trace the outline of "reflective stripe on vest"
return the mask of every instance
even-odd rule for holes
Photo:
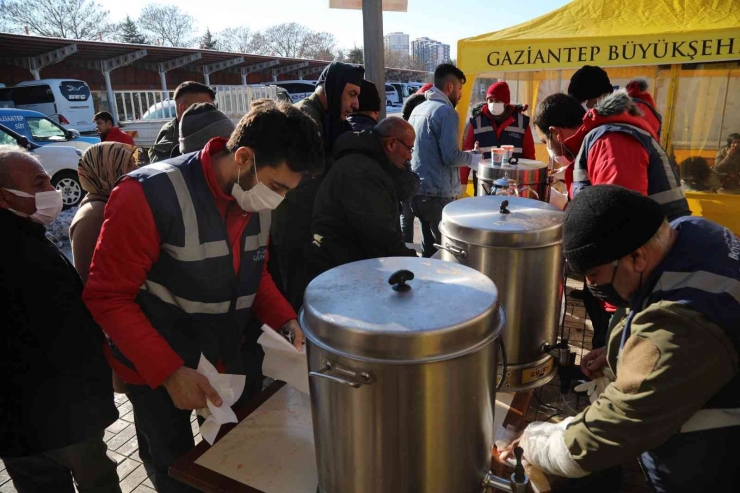
[[[243,368],[239,348],[244,326],[248,323],[263,273],[270,228],[271,212],[252,213],[239,239],[240,261],[237,274],[234,267],[230,239],[197,153],[193,153],[137,170],[127,175],[141,183],[163,245],[158,259],[151,267],[137,297],[136,301],[152,325],[189,366],[195,367],[202,352],[214,365],[219,360],[234,373]],[[117,348],[112,348],[116,358],[131,366]]]
[[[611,132],[622,132],[632,136],[646,149],[649,158],[648,177],[648,196],[663,206],[666,213],[670,220],[690,214],[683,190],[667,155],[660,145],[649,132],[632,125],[617,123],[610,123],[592,129],[585,137],[574,162],[573,181],[573,193],[577,194],[583,187],[591,185],[588,173],[588,154],[594,143],[606,133]]]
[[[199,239],[199,229],[194,205],[183,176],[176,167],[166,162],[161,162],[150,165],[154,169],[163,171],[169,179],[177,196],[178,203],[182,212],[185,226],[185,246],[181,247],[163,243],[161,248],[167,252],[174,258],[181,261],[197,261],[209,258],[215,258],[229,255],[229,249],[226,241],[221,241],[201,243]]]
[[[499,147],[502,145],[514,145],[513,154],[517,158],[522,158],[524,136],[529,123],[529,117],[520,113],[516,113],[515,121],[504,129],[499,138],[492,124],[487,116],[480,114],[469,121],[469,125],[473,128],[474,139],[479,142],[481,152],[483,153],[485,159],[490,159],[490,155],[491,149]]]
[[[740,426],[740,409],[735,408],[731,409],[702,409],[698,411],[687,420],[680,428],[680,433],[686,433],[735,426]]]

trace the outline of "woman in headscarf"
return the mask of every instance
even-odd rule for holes
[[[136,148],[130,145],[116,142],[104,142],[89,147],[82,156],[78,165],[78,174],[82,188],[87,192],[70,226],[70,235],[74,264],[83,282],[86,282],[92,258],[100,231],[104,220],[104,210],[111,192],[119,178],[137,168],[135,157]]]

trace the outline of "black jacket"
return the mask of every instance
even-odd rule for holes
[[[366,259],[397,256],[416,256],[415,251],[406,247],[401,235],[399,215],[399,200],[410,197],[418,187],[418,176],[409,170],[399,170],[387,158],[376,135],[371,132],[343,134],[335,144],[334,164],[319,188],[315,201],[311,231],[313,240],[307,248],[308,277],[312,278],[329,269],[349,262]],[[399,198],[399,193],[409,196]]]
[[[353,113],[347,116],[347,120],[351,127],[353,132],[358,132],[368,130],[372,130],[376,125],[378,123],[375,119],[368,115],[360,113]]]
[[[73,266],[59,250],[45,238],[45,227],[0,209],[0,230],[2,234],[0,245],[0,387],[0,456],[27,456],[81,442],[101,432],[119,417],[113,399],[111,371],[104,357],[104,336],[81,299],[83,284]]]

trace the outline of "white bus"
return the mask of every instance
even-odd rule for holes
[[[13,87],[0,89],[0,106],[12,107],[40,112],[68,129],[76,130],[80,132],[95,132],[96,128],[93,118],[95,113],[93,100],[90,89],[84,81],[68,79],[43,79],[23,82]]]

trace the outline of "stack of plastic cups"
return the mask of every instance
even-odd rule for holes
[[[513,156],[514,150],[514,146],[512,145],[502,145],[499,147],[505,151],[505,153],[503,159],[503,161],[506,165],[508,163],[510,158]]]
[[[506,151],[500,148],[491,148],[491,162],[493,166],[502,166],[502,163],[505,163],[504,158]]]

